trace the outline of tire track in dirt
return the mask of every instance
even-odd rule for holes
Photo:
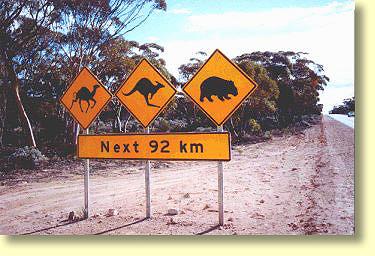
[[[315,174],[310,178],[310,192],[305,194],[309,203],[303,219],[301,219],[301,227],[306,235],[317,234],[353,234],[354,230],[354,133],[347,127],[334,121],[334,127],[331,124],[333,120],[329,117],[324,117],[324,121],[320,125],[320,131],[319,142],[321,146],[316,162]],[[351,153],[351,158],[345,162],[340,153],[336,151],[342,151]],[[340,200],[337,195],[343,196],[344,193],[346,205],[340,205]],[[348,134],[348,137],[342,137],[342,134]]]
[[[309,187],[310,189],[309,193],[306,193],[306,197],[308,202],[308,206],[304,214],[304,218],[300,220],[300,224],[304,234],[309,235],[321,233],[328,233],[327,225],[328,226],[332,225],[329,223],[318,223],[317,217],[319,211],[321,215],[325,212],[320,208],[317,202],[317,196],[319,196],[316,190],[321,185],[318,181],[319,177],[322,167],[324,167],[328,164],[322,160],[325,154],[325,149],[327,145],[327,140],[325,135],[323,121],[320,125],[319,143],[321,147],[317,155],[316,164],[313,175],[311,176],[310,181]]]

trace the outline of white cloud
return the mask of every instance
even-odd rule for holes
[[[338,16],[342,13],[353,10],[354,6],[354,2],[350,1],[349,2],[341,3],[334,2],[325,6],[318,7],[302,8],[303,7],[276,8],[264,11],[252,12],[228,12],[217,14],[209,14],[193,15],[189,16],[188,21],[187,30],[193,32],[209,32],[221,30],[243,30],[247,31],[251,30],[256,31],[273,31],[278,33],[283,32],[286,28],[288,31],[299,30],[305,30],[314,27],[319,24],[324,25],[336,16]]]
[[[191,12],[191,10],[184,8],[173,8],[175,9],[171,9],[171,10],[167,12],[174,14],[190,14]]]
[[[321,94],[321,101],[325,106],[339,104],[344,97],[354,96],[354,4],[351,0],[344,3],[335,2],[321,7],[291,8],[282,8],[259,12],[243,12],[239,13],[229,12],[220,14],[192,15],[188,18],[189,22],[186,26],[186,33],[194,38],[200,35],[199,39],[181,40],[169,40],[161,43],[165,46],[164,58],[167,62],[167,67],[174,75],[178,76],[178,66],[187,62],[197,52],[203,50],[209,54],[218,48],[231,58],[243,53],[249,53],[253,51],[271,51],[288,50],[309,52],[309,58],[324,66],[326,74],[331,80],[325,91]],[[336,85],[347,85],[339,90]]]

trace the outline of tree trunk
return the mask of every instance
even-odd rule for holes
[[[116,117],[118,125],[118,131],[121,132],[122,132],[122,128],[121,115],[121,110],[122,108],[120,104],[118,111],[117,112],[117,113]]]
[[[128,115],[128,116],[124,125],[124,133],[127,133],[127,126],[131,116],[129,112]]]
[[[112,132],[116,132],[117,130],[117,122],[116,118],[112,120],[111,119],[112,127]]]
[[[78,137],[80,130],[80,126],[77,122],[73,121],[73,145],[77,145],[78,143]]]
[[[28,145],[36,147],[36,144],[31,124],[27,114],[25,110],[19,93],[20,83],[14,68],[12,61],[6,54],[7,53],[3,53],[4,55],[4,63],[6,67],[9,78],[11,82],[11,88],[13,93],[15,97],[16,105],[17,103],[18,114],[21,120],[23,132],[25,133]]]
[[[235,127],[233,123],[233,119],[231,118],[230,117],[230,122],[233,132],[236,137],[238,137],[238,133],[236,132]]]
[[[5,127],[6,112],[7,106],[7,98],[6,87],[5,85],[0,88],[0,102],[1,102],[5,103],[1,106],[0,104],[0,146],[4,145],[3,144],[3,138]]]

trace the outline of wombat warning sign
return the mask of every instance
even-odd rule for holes
[[[183,88],[183,90],[205,113],[216,125],[222,125],[234,112],[249,95],[254,92],[257,87],[257,83],[253,80],[236,65],[231,61],[219,50],[215,50],[215,51],[191,79]]]

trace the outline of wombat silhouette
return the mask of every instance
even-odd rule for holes
[[[150,103],[148,98],[151,93],[150,99],[156,94],[158,90],[165,87],[164,85],[157,81],[156,80],[156,85],[152,84],[152,83],[149,79],[145,78],[143,78],[139,80],[131,91],[127,93],[122,92],[124,96],[129,96],[133,94],[133,93],[137,91],[144,96],[146,103],[149,106],[160,108],[161,107]]]
[[[238,91],[233,81],[227,80],[214,76],[212,76],[203,81],[200,87],[200,101],[204,103],[204,98],[208,98],[208,101],[213,102],[212,96],[216,96],[222,101],[226,100],[224,99],[230,100],[229,94],[236,96],[238,95]]]
[[[79,101],[79,105],[82,113],[83,111],[84,113],[82,106],[82,100],[86,101],[87,103],[87,107],[85,113],[87,113],[90,106],[90,100],[94,102],[94,104],[90,107],[92,108],[96,105],[96,101],[94,98],[95,95],[97,90],[100,86],[99,85],[95,85],[94,84],[93,89],[90,93],[90,90],[86,87],[81,87],[78,91],[73,94],[73,99],[70,109],[72,108],[74,103],[78,101]]]

